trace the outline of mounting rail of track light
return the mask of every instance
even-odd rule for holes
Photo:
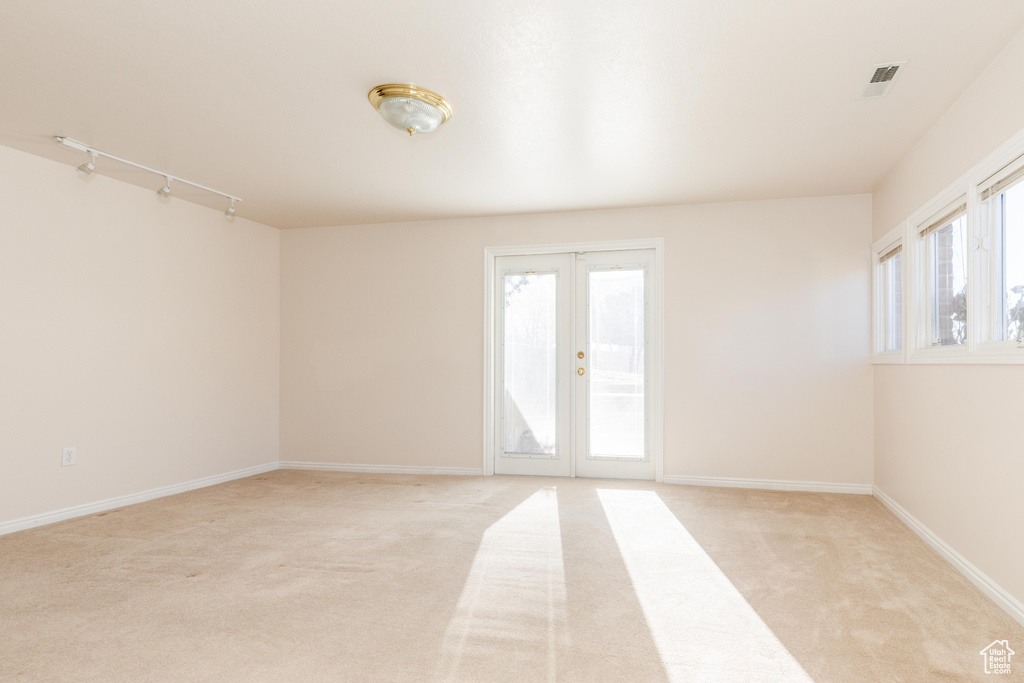
[[[88,176],[94,171],[97,159],[101,157],[108,159],[163,177],[165,181],[163,185],[156,193],[160,198],[168,198],[171,194],[171,183],[175,182],[184,184],[229,199],[230,205],[225,212],[226,219],[233,219],[236,213],[235,204],[242,202],[241,198],[214,189],[125,159],[102,151],[76,140],[61,136],[53,136],[56,142],[89,155],[89,161],[79,166],[77,170],[81,175]]]

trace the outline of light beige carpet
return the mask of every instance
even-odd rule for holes
[[[867,681],[987,680],[979,651],[995,639],[1008,639],[1020,658],[1007,680],[1019,680],[1024,669],[1024,631],[870,497],[702,488],[590,480],[365,475],[280,471],[0,538],[0,680],[7,681]]]

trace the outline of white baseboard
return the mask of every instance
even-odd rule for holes
[[[697,486],[758,489],[784,491],[796,491],[838,493],[869,495],[873,492],[872,484],[835,483],[810,481],[788,480],[754,479],[740,478],[664,475],[664,483]]]
[[[443,475],[482,476],[484,471],[479,468],[434,467],[352,464],[293,461],[283,461],[279,463],[280,469],[310,470],[340,472],[396,474]]]
[[[1020,624],[1024,625],[1024,605],[1018,600],[993,581],[890,497],[875,485],[874,496],[908,527],[985,594]]]
[[[0,523],[0,535],[6,534],[91,514],[214,485],[278,469],[278,462],[270,462],[265,464],[158,488],[48,512]]]

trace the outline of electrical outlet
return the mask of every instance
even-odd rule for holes
[[[76,464],[76,447],[67,447],[63,449],[62,456],[62,466],[68,466]]]

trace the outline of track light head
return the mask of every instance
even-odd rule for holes
[[[165,177],[165,185],[155,193],[161,198],[163,199],[169,197],[171,193],[170,184],[171,181],[170,177]]]
[[[234,204],[235,204],[235,199],[231,198],[230,201],[230,206],[226,209],[225,214],[226,219],[231,220],[235,219],[236,212]]]
[[[92,174],[95,168],[96,155],[91,152],[89,161],[77,167],[77,172],[83,176],[87,177]]]

